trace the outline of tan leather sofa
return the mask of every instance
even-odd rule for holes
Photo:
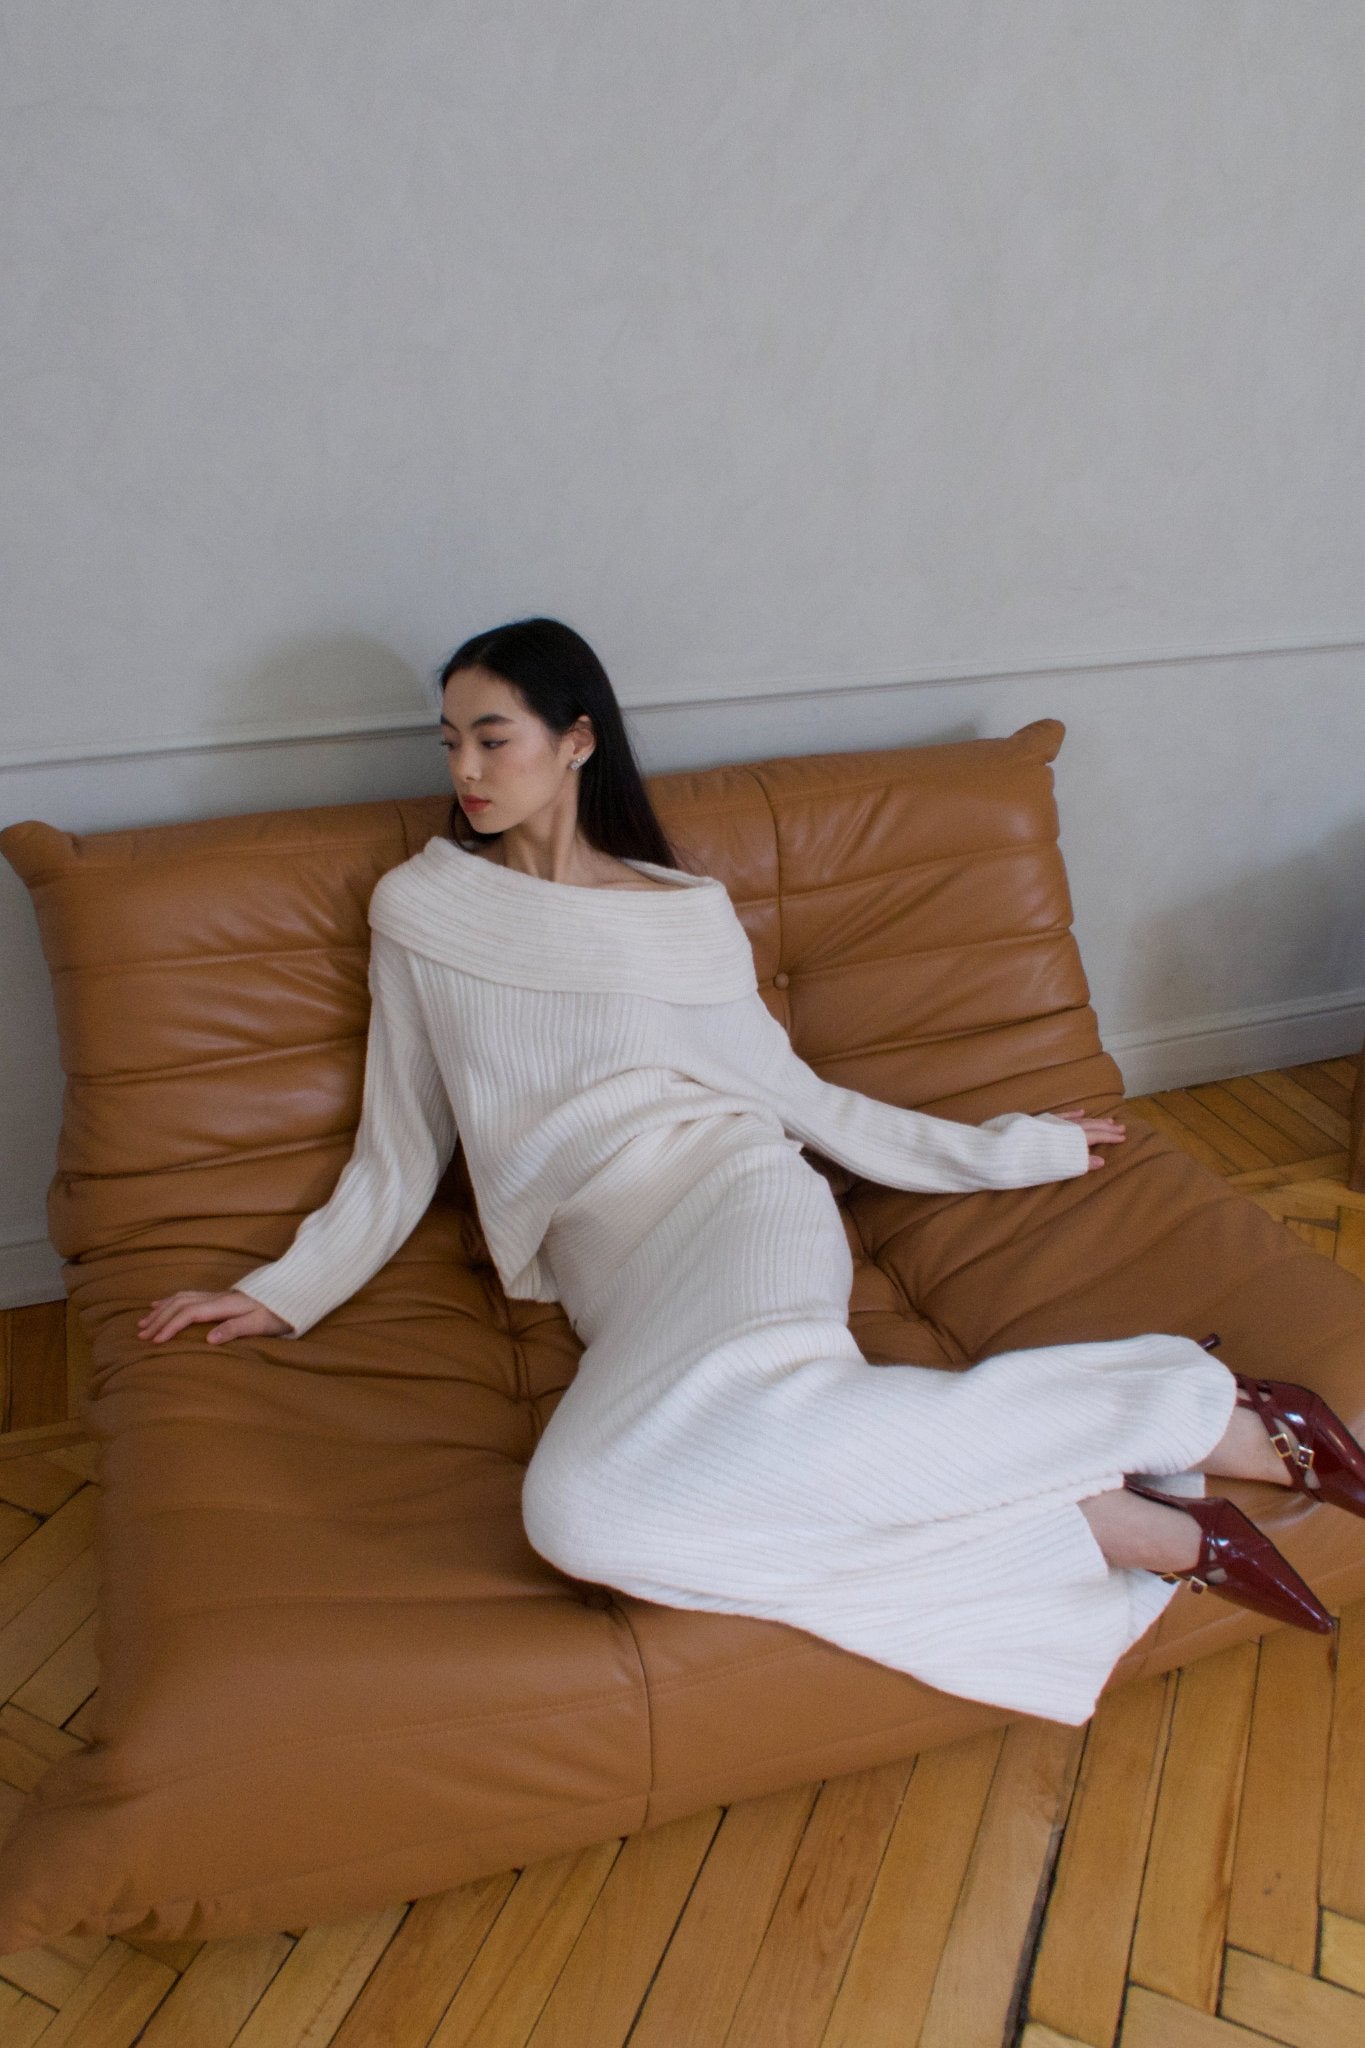
[[[197,1938],[331,1922],[722,1803],[901,1757],[1005,1718],[783,1625],[654,1605],[565,1578],[530,1550],[519,1517],[520,1476],[580,1348],[559,1306],[505,1299],[487,1254],[459,1152],[426,1216],[390,1264],[304,1338],[208,1348],[202,1324],[160,1348],[139,1343],[134,1325],[150,1299],[184,1286],[223,1287],[288,1245],[300,1217],[324,1201],[349,1153],[360,1101],[366,1016],[367,898],[377,878],[444,828],[446,800],[437,797],[270,813],[79,837],[34,821],[9,827],[0,846],[31,889],[53,984],[67,1092],[49,1225],[96,1362],[87,1420],[104,1447],[97,1536],[102,1582],[98,1740],[45,1775],[0,1853],[0,1953],[75,1931]],[[763,994],[811,1064],[832,1081],[970,1122],[1008,1108],[1113,1107],[1122,1081],[1100,1046],[1071,922],[1049,771],[1063,728],[1046,720],[1002,740],[763,762],[654,777],[651,791],[685,866],[724,878],[750,935]],[[920,1197],[886,1190],[828,1164],[856,1259],[850,1325],[877,1367],[958,1366],[1005,1348],[1162,1329],[1222,1336],[1231,1363],[1313,1383],[1360,1428],[1365,1401],[1365,1289],[1137,1121],[1100,1174],[1019,1192]],[[1332,1606],[1365,1592],[1365,1524],[1270,1487],[1233,1488]],[[1182,1662],[1260,1630],[1252,1614],[1183,1589],[1113,1682]]]

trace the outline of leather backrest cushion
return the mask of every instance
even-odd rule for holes
[[[0,832],[0,847],[31,890],[52,982],[67,1094],[48,1224],[62,1257],[178,1243],[184,1219],[300,1216],[324,1202],[350,1151],[360,1107],[367,1014],[368,898],[379,876],[445,828],[448,797],[271,812],[82,836],[30,821]],[[648,786],[683,866],[724,879],[753,944],[761,989],[800,1051],[825,1077],[892,1101],[977,1119],[999,1110],[1117,1100],[1122,1081],[1101,1050],[1070,920],[1049,765],[1063,734],[1057,721],[1043,721],[1008,739],[787,759],[654,776]]]

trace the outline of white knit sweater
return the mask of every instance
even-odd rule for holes
[[[485,1237],[507,1295],[544,1302],[560,1298],[541,1247],[556,1210],[640,1132],[737,1110],[766,1114],[787,1137],[886,1187],[926,1192],[1021,1187],[1086,1172],[1089,1146],[1078,1124],[1049,1115],[1005,1114],[974,1127],[894,1106],[821,1079],[797,1054],[759,995],[750,943],[721,880],[632,860],[638,873],[677,884],[670,890],[616,890],[557,883],[493,864],[435,836],[421,852],[384,874],[371,895],[370,1013],[361,1117],[352,1154],[326,1204],[303,1220],[286,1254],[245,1274],[235,1285],[303,1333],[376,1273],[415,1228],[461,1136]]]

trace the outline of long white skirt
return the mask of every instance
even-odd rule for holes
[[[1077,1504],[1139,1473],[1163,1479],[1172,1491],[1203,1493],[1192,1468],[1223,1436],[1236,1398],[1232,1373],[1190,1339],[1165,1333],[1008,1352],[961,1372],[869,1364],[847,1326],[854,1265],[832,1189],[766,1116],[730,1113],[640,1133],[559,1211],[543,1249],[584,1354],[525,1471],[522,1512],[532,1547],[565,1572],[662,1604],[784,1621],[950,1693],[1073,1724],[1086,1721],[1116,1660],[1157,1618],[1175,1590],[1153,1573],[1108,1566]]]

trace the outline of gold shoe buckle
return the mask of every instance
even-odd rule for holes
[[[1282,1426],[1279,1430],[1270,1433],[1270,1441],[1283,1460],[1305,1472],[1313,1467],[1315,1454],[1313,1447],[1300,1443]]]

